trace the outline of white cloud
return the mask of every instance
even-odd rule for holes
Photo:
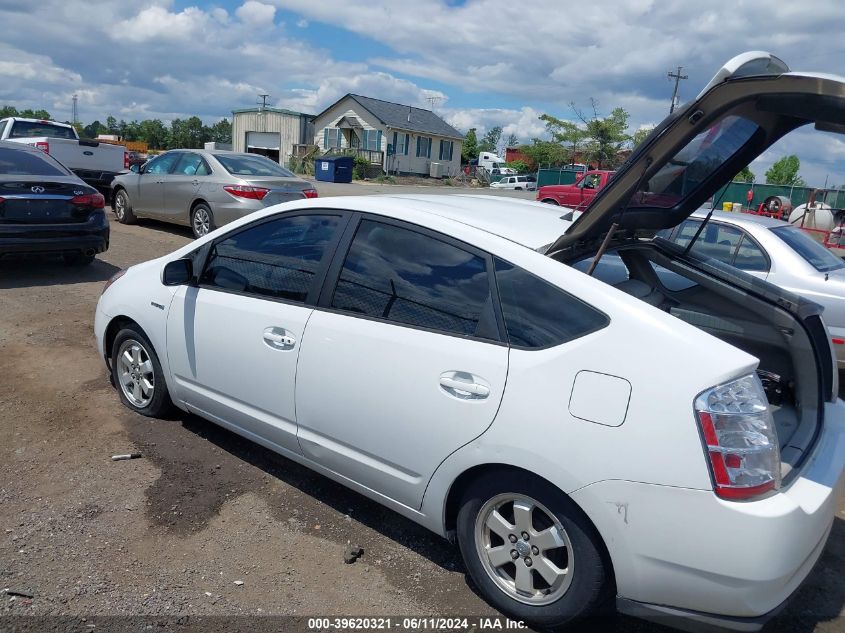
[[[299,28],[306,28],[310,25],[309,24],[308,20],[304,19],[301,19],[296,22],[296,26]]]
[[[238,18],[247,25],[254,27],[265,27],[272,26],[276,10],[274,6],[260,2],[256,0],[247,0],[244,4],[237,8],[235,12]]]

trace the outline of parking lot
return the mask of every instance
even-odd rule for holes
[[[92,336],[94,309],[104,282],[118,270],[167,253],[191,240],[190,229],[149,221],[130,226],[112,223],[111,249],[86,268],[70,268],[45,258],[0,259],[0,406],[5,440],[0,445],[0,586],[33,596],[4,597],[0,614],[68,615],[78,619],[110,615],[200,616],[205,615],[496,615],[466,581],[458,550],[422,528],[351,491],[194,416],[177,411],[170,419],[150,420],[127,411],[110,386]],[[845,500],[841,500],[824,557],[781,618],[767,627],[768,631],[845,631]],[[340,185],[320,183],[320,195],[385,193],[474,194],[478,191],[444,187],[392,187],[388,185]],[[655,626],[618,616],[600,624],[586,623],[582,630],[649,631]],[[365,554],[353,565],[343,563],[346,544],[361,546]],[[112,462],[111,455],[140,451],[141,459]],[[503,195],[533,199],[533,192],[499,192]]]

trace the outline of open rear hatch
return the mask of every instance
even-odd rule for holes
[[[837,399],[838,375],[820,306],[745,273],[655,237],[658,231],[674,228],[729,182],[731,178],[786,134],[810,123],[821,131],[845,132],[845,77],[791,72],[781,60],[767,53],[751,51],[729,61],[695,100],[664,120],[634,152],[615,177],[594,199],[584,213],[546,251],[549,256],[572,265],[589,263],[605,250],[621,260],[625,272],[612,281],[620,288],[760,358],[760,374],[777,421],[785,475],[801,463],[814,442],[823,423],[824,402]],[[677,287],[665,282],[668,274],[687,280]]]

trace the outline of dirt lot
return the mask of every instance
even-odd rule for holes
[[[87,269],[67,269],[58,260],[36,259],[0,260],[0,546],[0,586],[34,596],[0,596],[0,630],[109,630],[119,621],[96,616],[158,616],[152,620],[129,620],[134,630],[182,630],[201,616],[251,616],[247,618],[204,621],[199,630],[266,630],[285,630],[293,624],[255,616],[296,615],[480,615],[493,613],[466,582],[457,549],[414,524],[348,490],[195,417],[180,413],[167,420],[149,420],[123,409],[108,382],[92,338],[93,311],[104,281],[120,268],[163,254],[189,241],[189,231],[147,221],[137,226],[112,225],[112,249]],[[845,504],[841,505],[824,558],[787,612],[769,631],[845,631],[845,567]],[[583,625],[580,630],[648,631],[658,627],[619,617]],[[352,566],[342,562],[347,542],[364,547],[365,555]],[[110,455],[140,450],[144,458],[112,463]],[[70,617],[34,621],[17,615]]]

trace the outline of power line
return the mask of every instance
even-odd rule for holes
[[[674,110],[676,103],[679,85],[680,80],[684,80],[688,79],[688,75],[681,75],[682,66],[678,66],[676,74],[671,71],[667,73],[669,79],[675,79],[674,87],[670,109],[670,115]]]

